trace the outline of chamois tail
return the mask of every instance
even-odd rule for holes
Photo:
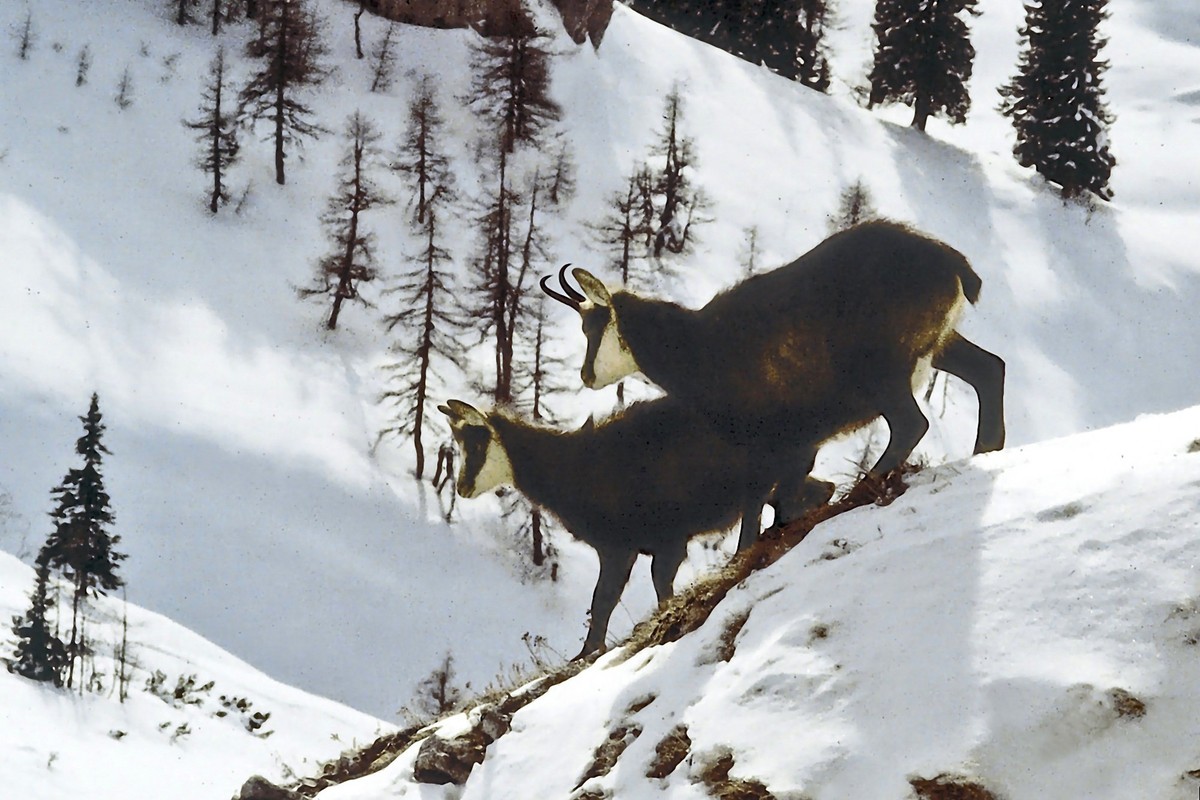
[[[973,305],[977,303],[980,294],[982,283],[980,278],[970,265],[965,258],[960,255],[957,264],[957,274],[959,278],[963,293],[967,300]]]

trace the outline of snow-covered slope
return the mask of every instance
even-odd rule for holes
[[[179,120],[195,115],[213,42],[202,26],[178,28],[159,0],[38,1],[0,3],[0,30],[13,30],[30,11],[37,40],[28,62],[18,61],[8,39],[0,61],[0,547],[28,556],[44,537],[50,490],[72,464],[70,448],[90,392],[98,390],[109,427],[107,476],[128,560],[124,567],[132,599],[189,626],[279,678],[381,715],[391,715],[444,652],[453,651],[461,680],[482,687],[499,669],[526,656],[522,633],[542,634],[559,653],[576,651],[596,566],[591,554],[564,541],[560,583],[526,583],[490,550],[507,548],[491,503],[460,504],[462,523],[444,526],[438,500],[409,479],[409,455],[397,444],[367,455],[381,423],[379,361],[386,345],[376,315],[350,308],[336,337],[320,333],[320,309],[294,298],[325,246],[318,221],[342,148],[332,135],[289,157],[287,186],[273,184],[270,148],[247,137],[232,186],[249,191],[242,214],[208,215],[192,137]],[[687,133],[696,141],[697,182],[715,202],[698,247],[660,291],[695,304],[736,279],[745,228],[757,225],[763,264],[792,257],[821,240],[842,187],[862,176],[883,212],[944,238],[969,255],[984,280],[984,300],[963,322],[966,334],[1008,360],[1010,440],[1022,444],[1192,404],[1198,397],[1189,365],[1199,359],[1200,162],[1188,156],[1200,121],[1200,11],[1187,1],[1122,0],[1108,26],[1116,201],[1092,211],[1066,205],[1009,156],[1011,130],[995,112],[993,91],[1014,69],[1020,8],[1009,0],[982,0],[975,30],[974,112],[964,128],[932,123],[929,137],[909,131],[904,108],[868,112],[847,101],[870,47],[870,0],[843,0],[834,37],[836,97],[819,96],[618,8],[599,52],[559,39],[553,86],[579,166],[579,193],[552,258],[587,265],[601,263],[584,228],[651,145],[668,89],[683,84]],[[478,177],[470,159],[477,123],[455,100],[468,84],[468,32],[400,29],[401,79],[387,96],[367,93],[369,64],[353,59],[349,3],[320,0],[338,73],[314,102],[323,125],[336,131],[355,107],[369,112],[393,147],[418,70],[434,74],[450,124],[461,187],[473,191]],[[934,462],[966,455],[973,440],[973,399],[953,383],[923,449]],[[398,208],[375,219],[384,271],[395,273],[407,244]],[[620,634],[651,608],[653,593],[641,564],[612,626]],[[133,106],[120,111],[112,98],[126,67],[133,81]],[[222,36],[242,77],[244,27]],[[464,266],[474,235],[466,224],[454,237],[453,257]],[[77,56],[86,44],[93,55],[87,84],[76,88]],[[568,416],[611,400],[581,395],[562,404]],[[571,347],[578,347],[577,321],[552,315]],[[720,556],[697,554],[681,581]],[[382,36],[382,21],[366,17],[368,43]],[[821,469],[834,473],[845,466],[831,455]]]
[[[494,742],[462,788],[413,784],[411,753],[380,773],[324,791],[319,800],[597,798],[705,798],[713,796],[702,778],[723,755],[732,755],[731,778],[757,782],[779,800],[902,800],[913,797],[911,782],[949,776],[976,784],[1004,799],[1087,798],[1091,800],[1189,800],[1200,782],[1200,498],[1200,407],[925,471],[892,506],[860,508],[824,523],[780,561],[734,588],[701,629],[673,643],[649,648],[627,659],[619,649],[515,713],[511,731]],[[680,725],[687,730],[687,756],[666,778],[646,777],[660,747]],[[599,747],[628,744],[606,773],[585,779]]]
[[[119,702],[112,660],[113,648],[121,642],[125,608],[118,600],[100,600],[88,632],[104,692],[79,695],[21,678],[0,667],[0,762],[3,766],[0,796],[28,800],[57,800],[71,796],[102,799],[170,797],[182,800],[212,800],[232,796],[249,776],[259,774],[275,780],[316,771],[319,764],[391,730],[388,724],[351,709],[277,682],[194,633],[154,613],[129,605],[128,614],[129,695],[124,703]],[[0,617],[5,635],[11,617],[25,613],[34,572],[10,555],[0,553]],[[180,678],[195,677],[194,689],[173,700]],[[146,690],[147,683],[159,671],[165,678],[159,695]],[[245,713],[222,704],[221,697],[250,701]],[[252,734],[246,720],[256,712],[270,715]]]

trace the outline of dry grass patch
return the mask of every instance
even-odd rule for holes
[[[663,779],[670,775],[689,754],[691,746],[691,742],[686,726],[680,724],[671,730],[655,747],[655,757],[647,769],[646,776],[650,778]]]
[[[766,786],[757,780],[738,779],[730,778],[729,774],[734,765],[733,754],[726,750],[722,750],[715,754],[713,759],[705,765],[699,776],[700,781],[705,784],[709,794],[717,800],[776,800]]]
[[[942,774],[930,779],[915,778],[909,780],[919,800],[1001,800],[997,796],[980,784],[962,776]]]

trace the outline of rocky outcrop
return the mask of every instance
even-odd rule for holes
[[[506,35],[513,31],[517,21],[525,16],[521,0],[366,0],[366,7],[377,14],[403,23],[438,28],[452,28],[471,27],[487,35]],[[597,47],[611,18],[613,0],[550,0],[562,16],[563,26],[573,40],[579,43],[589,40]]]

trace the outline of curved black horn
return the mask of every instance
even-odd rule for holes
[[[560,284],[566,294],[574,300],[580,303],[585,302],[587,299],[584,294],[570,285],[567,280],[566,275],[567,270],[572,266],[569,262],[561,267],[558,275]]]
[[[559,302],[569,306],[578,311],[585,297],[566,282],[565,271],[570,267],[569,263],[562,267],[559,273],[559,281],[566,294],[555,291],[548,286],[548,282],[551,276],[544,276],[540,282],[541,289],[549,296]]]

